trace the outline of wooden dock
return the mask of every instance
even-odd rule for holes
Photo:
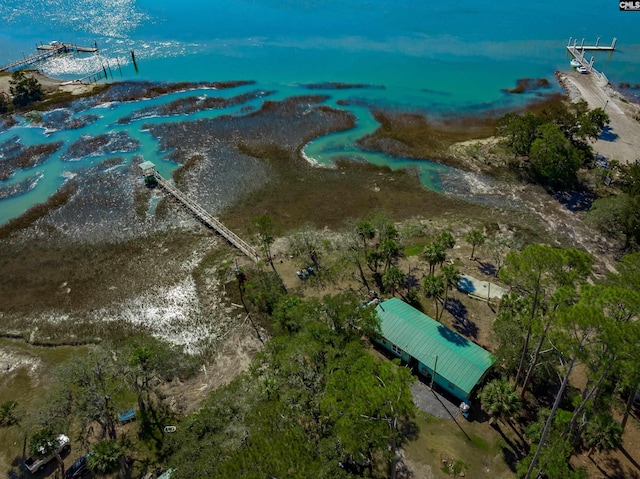
[[[144,177],[154,176],[157,180],[160,187],[172,196],[188,210],[194,216],[207,227],[214,230],[227,240],[231,244],[255,262],[260,262],[260,257],[254,248],[226,227],[216,218],[210,214],[194,201],[161,176],[155,169],[155,165],[152,162],[146,161],[138,165],[143,171]]]
[[[567,51],[571,48],[576,49],[583,51],[614,51],[617,41],[615,37],[613,39],[611,45],[600,45],[600,38],[598,37],[594,45],[585,45],[585,38],[582,39],[580,45],[577,44],[577,40],[570,37],[567,46]],[[571,43],[573,39],[573,44]]]
[[[39,45],[36,47],[39,52],[29,56],[13,62],[4,66],[0,67],[0,72],[5,72],[14,71],[36,63],[53,56],[74,51],[79,52],[95,53],[99,51],[97,47],[83,47],[68,43],[52,43],[54,44],[43,45]]]
[[[583,67],[591,74],[595,76],[601,83],[605,84],[609,82],[608,79],[604,73],[597,70],[594,66],[594,58],[592,55],[589,61],[585,58],[585,51],[614,51],[617,39],[613,38],[612,44],[608,46],[599,45],[599,37],[595,45],[584,45],[584,38],[579,46],[576,39],[571,45],[571,37],[567,46],[567,50],[580,64]]]

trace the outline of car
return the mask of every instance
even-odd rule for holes
[[[68,479],[77,478],[81,477],[88,472],[88,463],[87,459],[91,453],[91,452],[82,456],[73,463],[65,472],[65,478]]]

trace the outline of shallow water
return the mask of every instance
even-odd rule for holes
[[[18,134],[23,145],[62,140],[66,146],[42,165],[20,172],[0,185],[3,190],[31,178],[41,177],[34,189],[0,200],[0,223],[4,223],[52,194],[69,175],[111,156],[94,152],[74,162],[62,161],[68,147],[84,135],[94,137],[110,132],[125,132],[140,145],[134,150],[117,154],[129,161],[138,154],[155,163],[163,175],[169,175],[176,165],[166,159],[156,140],[143,129],[143,124],[211,117],[227,114],[243,114],[242,107],[259,108],[264,99],[254,99],[243,105],[175,117],[154,116],[122,125],[116,121],[138,110],[192,95],[231,96],[255,90],[274,91],[268,98],[275,100],[314,92],[330,95],[327,104],[335,107],[338,100],[349,100],[349,105],[369,105],[441,115],[477,113],[515,107],[534,98],[536,94],[510,95],[502,89],[514,87],[518,78],[548,78],[554,86],[553,71],[569,68],[565,47],[570,35],[594,43],[599,36],[603,45],[617,37],[619,50],[612,54],[596,53],[596,67],[605,71],[612,82],[640,83],[640,46],[636,13],[619,11],[616,3],[591,0],[580,2],[510,2],[503,0],[482,3],[466,0],[439,3],[402,0],[226,0],[178,2],[159,0],[71,1],[5,0],[0,5],[0,65],[34,52],[35,44],[56,40],[100,47],[100,55],[76,54],[55,57],[36,66],[44,73],[59,78],[78,78],[107,68],[113,80],[189,81],[253,80],[257,83],[223,91],[200,90],[130,103],[114,103],[77,111],[74,115],[97,115],[99,119],[79,129],[52,132],[22,124],[0,134],[0,143]],[[416,167],[425,186],[444,192],[457,172],[427,161],[418,162],[360,150],[354,141],[377,128],[376,122],[365,107],[340,105],[356,116],[357,128],[316,139],[306,147],[305,154],[318,163],[329,164],[344,156],[395,168]],[[324,82],[356,83],[373,86],[368,88],[311,91],[304,85]],[[130,50],[134,50],[138,68],[134,69]]]

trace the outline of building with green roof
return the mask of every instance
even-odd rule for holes
[[[380,320],[381,336],[375,340],[392,353],[411,365],[417,366],[420,373],[433,378],[433,382],[449,393],[467,403],[474,388],[483,378],[496,359],[486,350],[464,337],[441,324],[396,297],[378,304],[376,309]]]

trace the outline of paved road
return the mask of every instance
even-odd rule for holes
[[[420,380],[415,380],[411,387],[414,403],[417,408],[435,417],[445,419],[453,419],[458,417],[459,413],[459,403],[455,404],[449,399],[432,391],[427,385]]]
[[[571,98],[575,100],[575,93],[579,93],[580,97],[587,101],[591,109],[599,107],[604,109],[610,118],[610,124],[593,146],[595,152],[605,158],[618,160],[622,163],[632,163],[640,157],[640,122],[633,117],[640,114],[640,106],[622,101],[619,94],[610,86],[601,84],[593,75],[574,72],[564,72],[559,76]]]

